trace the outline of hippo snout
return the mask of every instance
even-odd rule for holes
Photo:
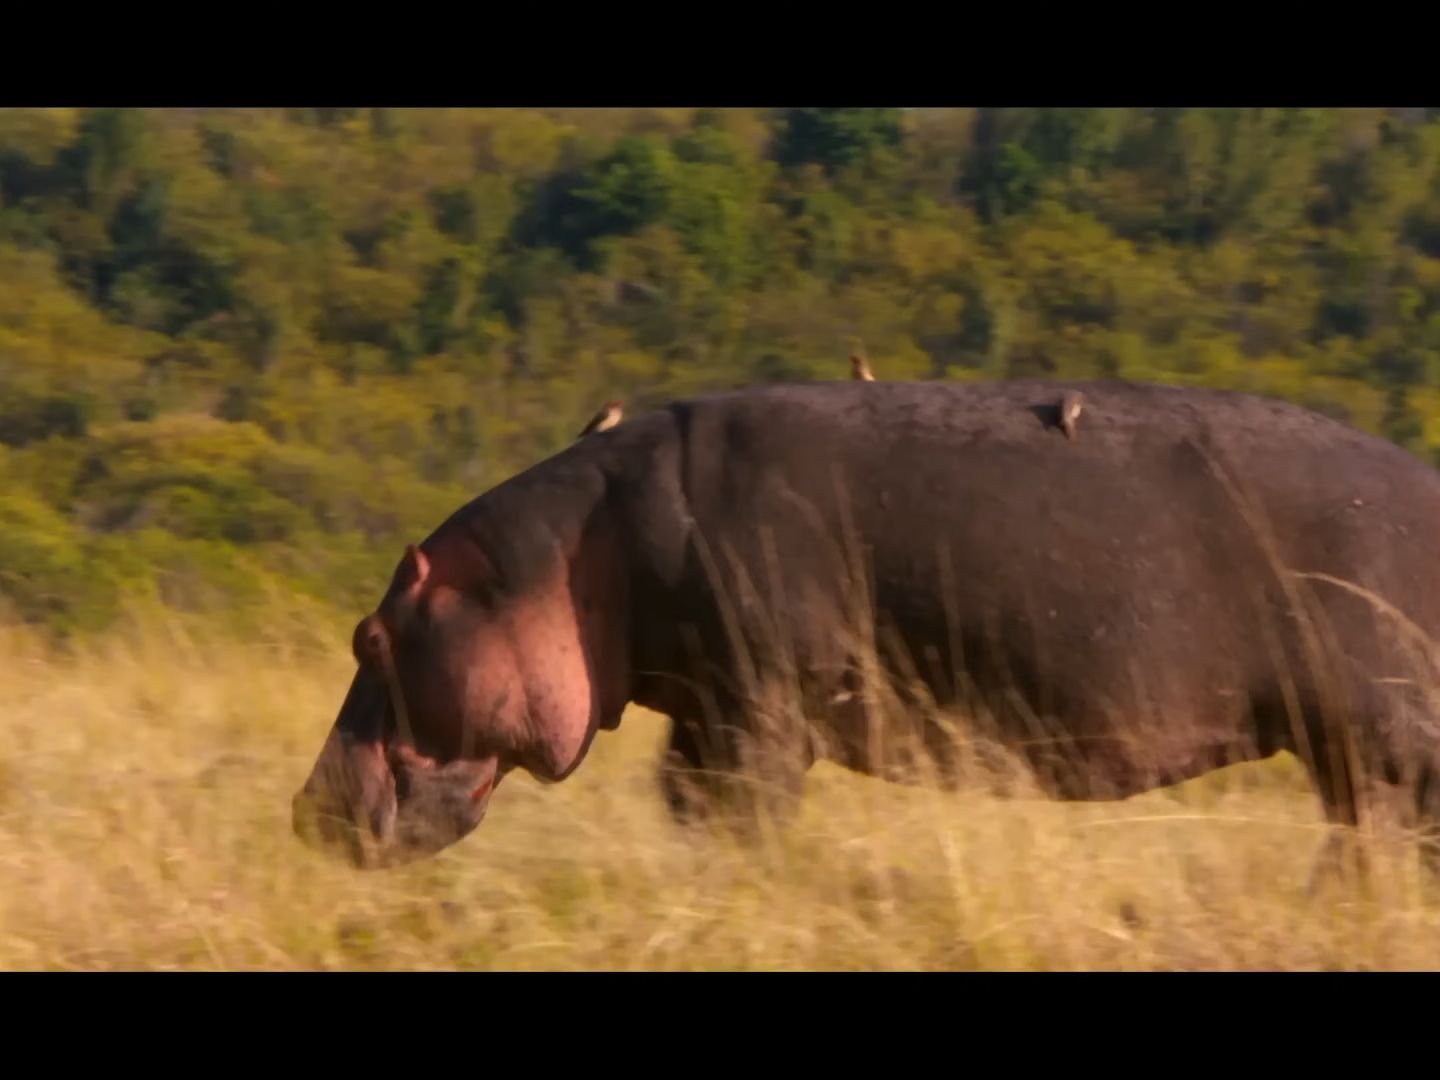
[[[391,837],[396,816],[396,806],[393,794],[376,805],[367,807],[360,820],[326,797],[307,786],[295,795],[292,801],[292,825],[295,835],[309,847],[326,854],[345,858],[355,867],[363,869],[379,865],[381,850]]]
[[[388,843],[393,832],[397,813],[395,779],[387,763],[383,746],[377,741],[355,741],[338,730],[333,732],[303,787],[292,799],[292,826],[297,836],[311,848],[334,854],[345,854],[355,866],[372,866],[377,849]]]
[[[441,764],[408,748],[345,743],[337,739],[301,790],[292,798],[292,827],[297,837],[310,848],[345,858],[358,869],[394,866],[441,850],[470,834],[484,817],[501,772],[498,757]]]

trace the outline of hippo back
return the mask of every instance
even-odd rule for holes
[[[880,627],[889,627],[919,676],[936,685],[923,666],[954,673],[967,649],[983,653],[1050,701],[1105,692],[1112,699],[1137,667],[1173,684],[1147,691],[1163,700],[1193,702],[1197,687],[1234,687],[1238,695],[1268,686],[1301,649],[1293,633],[1296,571],[1332,576],[1376,591],[1432,637],[1440,634],[1432,538],[1440,534],[1440,477],[1427,465],[1390,443],[1296,406],[1234,392],[1122,383],[1016,382],[989,384],[855,382],[762,388],[682,402],[633,423],[632,437],[664,443],[647,465],[648,505],[673,507],[664,547],[669,587],[651,595],[667,624],[686,620],[713,652],[785,650],[790,661],[815,670],[843,662],[834,627],[859,593]],[[1331,588],[1319,600],[1334,632],[1356,662],[1383,662],[1392,655],[1369,600]],[[1058,404],[1066,391],[1082,392],[1085,404],[1073,440],[1059,428]],[[1273,623],[1280,627],[1282,658],[1265,652]]]

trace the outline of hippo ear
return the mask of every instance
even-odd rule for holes
[[[397,571],[396,584],[402,592],[412,593],[418,590],[428,578],[430,571],[430,562],[422,550],[414,544],[408,544]]]

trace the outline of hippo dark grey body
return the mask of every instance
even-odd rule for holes
[[[1330,819],[1353,825],[1368,793],[1403,791],[1409,812],[1436,819],[1440,749],[1430,640],[1440,638],[1440,474],[1393,445],[1297,407],[1236,393],[1131,384],[1028,382],[988,384],[857,382],[759,388],[677,403],[584,439],[469,503],[404,558],[380,607],[356,629],[359,672],[314,772],[295,804],[298,831],[346,840],[357,864],[374,865],[438,850],[476,827],[504,773],[518,766],[547,781],[564,780],[631,701],[670,715],[674,728],[661,779],[671,806],[681,815],[717,796],[727,777],[761,777],[773,790],[798,792],[806,766],[823,756],[862,772],[902,778],[901,732],[951,774],[961,767],[935,706],[960,706],[991,737],[1017,751],[1048,795],[1069,799],[1119,798],[1289,749],[1305,760]],[[1061,430],[1059,404],[1069,390],[1084,393],[1077,438]],[[906,709],[879,709],[881,674]],[[879,666],[861,663],[870,644]]]

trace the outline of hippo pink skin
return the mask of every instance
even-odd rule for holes
[[[356,627],[353,647],[359,667],[350,692],[312,775],[295,801],[296,828],[307,838],[340,843],[359,866],[390,865],[437,852],[464,837],[482,821],[494,791],[508,771],[519,766],[541,781],[558,783],[578,766],[599,727],[616,727],[626,703],[623,577],[611,573],[604,544],[592,541],[585,551],[558,549],[548,566],[534,566],[519,600],[494,587],[487,559],[476,551],[460,563],[454,549],[466,545],[466,536],[452,533],[427,543],[438,554],[434,562],[423,548],[409,547],[379,608]],[[384,660],[388,650],[404,712],[395,711]]]
[[[659,776],[669,807],[685,820],[758,778],[794,802],[809,764],[823,756],[863,773],[904,780],[903,763],[877,741],[873,696],[862,691],[848,634],[868,632],[886,669],[939,704],[984,705],[988,736],[1011,747],[1053,798],[1114,799],[1290,749],[1305,762],[1330,820],[1354,825],[1369,793],[1393,793],[1424,821],[1440,820],[1440,730],[1419,687],[1432,677],[1376,605],[1346,583],[1357,582],[1402,612],[1414,631],[1440,641],[1440,475],[1390,443],[1300,408],[1237,393],[1129,384],[1031,381],[973,384],[844,381],[802,386],[770,386],[677,403],[581,440],[471,501],[402,558],[381,604],[356,627],[354,681],[294,810],[298,833],[366,867],[434,854],[474,831],[510,769],[557,783],[578,769],[598,731],[614,729],[631,701],[668,715],[673,727]],[[911,729],[946,775],[960,775],[939,725],[912,692]],[[1058,403],[1083,391],[1084,438],[1067,439]],[[773,686],[800,693],[804,710],[769,707]],[[1357,751],[1351,767],[1332,751],[1346,741]]]

